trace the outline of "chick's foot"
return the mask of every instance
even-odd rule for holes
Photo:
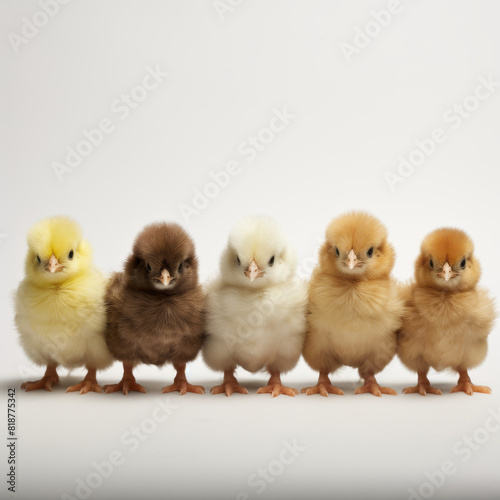
[[[47,391],[52,391],[52,386],[58,384],[59,378],[55,367],[48,367],[44,375],[41,380],[35,381],[30,381],[26,382],[21,385],[21,389],[25,389],[26,393],[27,392],[35,390],[43,389]]]
[[[298,394],[297,389],[287,387],[281,384],[275,383],[277,384],[272,384],[258,389],[257,394],[272,394],[272,397],[276,397],[281,394],[286,395],[293,397]]]
[[[257,394],[267,394],[271,393],[272,397],[276,397],[282,394],[294,397],[298,392],[296,389],[284,386],[281,382],[281,380],[279,372],[271,371],[271,376],[267,386],[258,389]]]
[[[468,374],[467,370],[458,370],[459,376],[458,384],[450,390],[451,393],[459,392],[463,392],[470,396],[475,392],[487,394],[491,394],[492,390],[486,386],[479,386],[472,384],[471,380]]]
[[[174,367],[177,372],[176,376],[172,385],[163,387],[162,393],[171,393],[169,392],[179,391],[180,395],[186,394],[187,392],[199,394],[203,394],[205,390],[203,386],[193,385],[189,384],[185,374],[186,362],[174,362]]]
[[[419,383],[414,387],[408,387],[403,389],[403,394],[412,394],[417,393],[425,397],[427,393],[432,394],[438,395],[442,395],[442,392],[438,389],[430,385],[430,383]]]
[[[225,393],[229,398],[233,393],[248,394],[248,390],[240,385],[234,375],[233,371],[226,371],[224,374],[224,378],[222,384],[214,387],[211,390],[211,394],[215,395],[218,394]]]
[[[84,394],[90,391],[98,393],[102,393],[102,387],[97,383],[96,374],[96,369],[89,369],[87,374],[83,381],[78,384],[68,387],[67,392],[73,392],[80,391],[80,394]]]
[[[451,389],[450,393],[463,392],[469,395],[473,395],[474,392],[486,394],[491,394],[492,392],[491,388],[484,386],[480,386],[472,384],[471,381],[462,381],[464,382],[459,382],[456,386]]]
[[[303,388],[300,393],[305,393],[306,395],[310,395],[319,394],[325,397],[328,397],[328,394],[344,395],[343,391],[339,388],[331,384],[328,374],[321,373],[319,377],[317,385],[311,387]]]
[[[248,390],[240,385],[236,382],[223,382],[221,385],[213,387],[210,393],[214,395],[224,393],[228,396],[231,396],[233,393],[248,394]]]
[[[80,394],[84,394],[90,392],[90,391],[98,393],[102,393],[102,389],[100,385],[95,381],[88,380],[84,380],[78,384],[71,386],[67,388],[66,392],[73,392],[80,391]]]
[[[328,394],[344,395],[344,393],[341,389],[331,384],[319,383],[315,386],[301,389],[301,393],[305,393],[306,395],[310,395],[319,394],[328,398]]]
[[[129,379],[131,378],[123,378],[120,382],[116,384],[106,385],[103,387],[105,394],[122,391],[124,395],[128,395],[129,391],[133,391],[137,392],[146,393],[146,389],[141,385],[135,382],[135,378]]]
[[[176,391],[179,391],[180,395],[186,394],[187,392],[199,394],[204,394],[205,390],[203,386],[189,384],[186,379],[175,381],[172,385],[163,387],[162,389],[162,393],[168,393]]]
[[[378,384],[374,378],[365,379],[363,386],[357,388],[354,392],[355,395],[358,394],[370,393],[380,398],[383,394],[393,395],[397,395],[397,393],[394,389],[387,387],[383,387]]]

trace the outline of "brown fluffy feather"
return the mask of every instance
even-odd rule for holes
[[[441,393],[429,385],[427,374],[430,367],[437,370],[450,369],[457,371],[460,375],[461,381],[454,391],[463,390],[470,395],[474,390],[466,371],[480,364],[485,358],[487,350],[487,337],[491,330],[495,319],[494,303],[485,290],[479,289],[477,285],[481,274],[480,265],[474,254],[474,245],[465,232],[455,229],[443,228],[430,233],[423,241],[420,253],[415,263],[415,281],[408,286],[405,291],[406,310],[398,337],[398,355],[405,366],[419,374],[419,384],[414,388],[407,388],[404,392],[418,392],[424,396],[426,392]],[[455,276],[448,281],[438,276],[447,261]],[[460,267],[465,258],[465,269]],[[480,389],[476,392],[488,392]]]
[[[123,272],[114,274],[109,285],[106,297],[108,315],[106,338],[109,349],[116,359],[133,364],[142,363],[160,366],[167,362],[172,362],[176,368],[195,359],[202,345],[204,329],[204,297],[201,286],[198,282],[198,264],[193,241],[181,227],[175,224],[157,223],[147,227],[137,236],[132,253],[126,261]],[[155,287],[153,277],[160,274],[162,269],[167,269],[176,282],[173,288],[160,290]],[[179,272],[179,266],[182,262],[184,267]]]

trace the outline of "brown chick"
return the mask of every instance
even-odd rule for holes
[[[318,264],[313,273],[309,286],[309,301],[308,332],[303,354],[306,361],[312,368],[319,371],[318,385],[301,390],[307,394],[343,394],[342,390],[332,385],[329,378],[330,373],[345,365],[357,368],[365,385],[356,389],[355,394],[368,393],[378,396],[385,394],[396,395],[396,390],[378,385],[375,377],[391,360],[396,352],[396,332],[401,325],[402,305],[395,282],[391,278],[390,274],[394,264],[395,256],[393,248],[387,240],[387,231],[379,220],[365,212],[350,212],[335,219],[327,228],[326,241],[321,248]]]
[[[491,393],[491,388],[473,385],[467,371],[478,365],[484,360],[487,350],[487,337],[491,330],[495,319],[494,303],[485,290],[476,288],[481,272],[479,263],[473,253],[473,243],[466,233],[457,229],[443,228],[430,233],[423,241],[420,254],[415,263],[415,281],[406,288],[406,310],[403,320],[403,325],[398,335],[398,354],[404,365],[418,374],[418,385],[404,389],[403,393],[442,394],[439,390],[430,385],[427,375],[430,367],[436,370],[451,369],[459,373],[458,385],[452,388],[451,392],[462,391],[471,396],[474,392]]]
[[[103,387],[106,393],[121,391],[126,395],[130,391],[146,392],[143,386],[136,384],[132,368],[139,363],[161,366],[168,362],[172,362],[177,374],[172,385],[163,388],[162,393],[178,391],[183,395],[187,392],[204,393],[204,387],[188,384],[185,373],[186,363],[195,359],[201,347],[204,333],[204,296],[198,280],[198,265],[193,241],[178,224],[155,223],[146,227],[136,238],[132,253],[125,263],[123,272],[114,274],[107,289],[106,302],[108,313],[106,336],[107,345],[114,357],[123,362],[124,374],[120,383]]]

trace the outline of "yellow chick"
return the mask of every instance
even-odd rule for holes
[[[420,254],[415,263],[415,281],[406,288],[406,311],[403,318],[403,325],[398,335],[398,355],[405,366],[418,374],[418,386],[405,388],[403,393],[441,394],[441,391],[431,386],[427,377],[430,366],[436,370],[451,369],[459,373],[458,385],[452,388],[451,392],[464,392],[471,396],[473,392],[492,393],[489,387],[473,385],[468,374],[468,369],[478,366],[485,358],[487,351],[487,337],[492,329],[496,314],[493,301],[484,290],[477,288],[481,272],[480,265],[473,253],[474,249],[473,243],[466,233],[458,229],[442,228],[430,233],[423,241]]]
[[[81,230],[76,222],[66,217],[46,218],[31,228],[27,236],[28,248],[25,264],[25,277],[18,287],[15,299],[16,321],[21,343],[27,355],[34,363],[48,367],[43,378],[34,382],[26,382],[21,386],[28,391],[43,389],[51,391],[53,385],[58,383],[59,379],[56,369],[59,364],[68,368],[86,366],[88,373],[82,382],[68,388],[67,392],[78,391],[82,394],[90,391],[101,392],[101,388],[97,383],[95,370],[107,368],[113,361],[105,343],[104,332],[106,317],[104,299],[106,282],[103,276],[93,267],[91,246],[82,237]]]
[[[330,383],[329,374],[345,365],[357,368],[365,384],[355,390],[355,394],[368,393],[378,396],[385,394],[396,395],[396,390],[378,385],[375,377],[391,360],[395,354],[397,345],[396,333],[401,324],[403,305],[395,282],[390,275],[395,259],[393,247],[387,242],[387,230],[378,219],[364,212],[349,212],[332,221],[326,231],[326,241],[320,249],[319,262],[313,273],[309,286],[309,302],[308,331],[303,353],[306,362],[315,370],[319,371],[318,385],[301,390],[308,395],[318,393],[326,397],[330,393],[343,395],[343,391]]]

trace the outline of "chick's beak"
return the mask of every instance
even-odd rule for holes
[[[351,249],[347,257],[347,264],[350,270],[351,269],[352,270],[358,264],[358,260],[356,254],[353,249]]]
[[[452,278],[454,274],[451,267],[448,262],[445,262],[445,263],[442,270],[438,275],[439,276],[447,281],[448,281]]]
[[[161,273],[161,278],[160,276],[159,280],[164,286],[170,285],[169,284],[173,278],[170,275],[168,270],[164,269],[163,269]]]
[[[54,254],[52,254],[47,265],[46,265],[45,269],[51,273],[55,273],[61,271],[64,267],[64,266],[60,264]]]
[[[247,277],[251,280],[249,281],[254,281],[255,279],[264,275],[264,273],[257,264],[255,260],[256,259],[253,259],[244,273],[246,277]]]

